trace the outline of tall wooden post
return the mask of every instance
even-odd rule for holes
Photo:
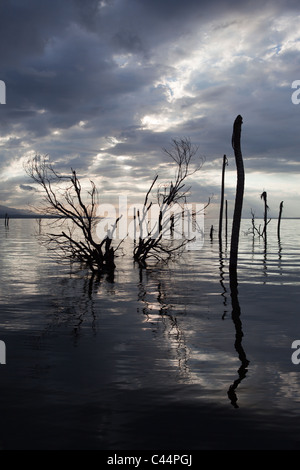
[[[222,173],[221,192],[220,208],[219,221],[219,240],[221,244],[222,236],[222,227],[223,217],[224,197],[224,193],[225,173],[225,168],[228,162],[226,155],[224,155],[223,158]]]
[[[232,139],[232,146],[234,150],[237,172],[237,179],[236,194],[233,218],[231,241],[230,258],[229,268],[232,281],[237,284],[237,277],[236,273],[237,265],[238,250],[240,227],[243,203],[244,187],[244,182],[245,178],[244,173],[244,168],[240,142],[241,138],[241,127],[243,122],[242,118],[239,114],[234,121]]]
[[[227,246],[228,230],[228,202],[226,198],[225,205],[225,232],[226,246]]]

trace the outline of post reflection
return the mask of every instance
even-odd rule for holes
[[[263,258],[263,273],[265,277],[265,279],[263,283],[264,285],[266,282],[266,280],[268,276],[267,267],[267,234],[265,234],[264,241]]]
[[[227,312],[227,290],[224,283],[225,279],[224,260],[224,258],[222,246],[222,240],[219,240],[219,262],[220,280],[220,284],[223,290],[222,289],[221,295],[223,299],[224,311],[222,317],[223,321],[225,319]]]
[[[278,264],[279,274],[281,275],[283,274],[282,265],[282,247],[280,237],[278,237]]]
[[[239,408],[237,403],[238,399],[236,391],[238,387],[241,382],[246,376],[248,369],[249,362],[242,344],[242,340],[244,335],[242,326],[241,315],[241,311],[239,302],[238,297],[238,290],[237,273],[235,269],[230,272],[230,289],[231,293],[232,313],[232,319],[234,324],[235,330],[235,339],[234,346],[239,358],[241,365],[238,370],[238,377],[230,386],[227,393],[229,399],[231,403],[234,408]]]

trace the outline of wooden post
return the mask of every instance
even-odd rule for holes
[[[281,201],[279,209],[279,213],[277,229],[277,234],[279,241],[280,239],[280,228],[282,213],[283,205],[283,201]]]
[[[227,246],[228,230],[228,202],[226,198],[225,205],[225,234],[226,244]]]
[[[241,136],[241,127],[243,122],[242,118],[239,114],[233,123],[232,146],[234,150],[237,172],[237,180],[235,204],[233,218],[231,241],[230,257],[229,270],[232,275],[231,278],[232,282],[237,284],[237,275],[236,275],[238,251],[239,237],[241,217],[242,213],[244,189],[244,182],[245,178],[244,173],[244,168],[242,155],[240,142]]]
[[[267,212],[269,208],[267,204],[267,192],[265,191],[264,190],[260,197],[263,199],[264,203],[264,226],[262,234],[266,241],[267,235],[267,223],[268,225],[267,216]]]
[[[224,155],[223,158],[222,173],[221,192],[220,208],[219,221],[219,240],[221,244],[222,236],[222,228],[223,216],[224,196],[224,192],[225,172],[225,168],[228,163],[228,161],[226,155]]]

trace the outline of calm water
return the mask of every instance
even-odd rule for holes
[[[0,229],[0,304],[0,339],[6,342],[7,365],[0,365],[1,413],[0,445],[4,449],[104,449],[108,450],[141,449],[242,449],[300,448],[300,365],[294,365],[291,360],[293,340],[300,339],[300,220],[282,220],[280,246],[276,234],[276,220],[269,224],[267,252],[262,241],[244,233],[252,224],[247,220],[243,220],[238,268],[240,317],[233,318],[228,278],[227,251],[224,245],[221,259],[217,237],[211,242],[207,235],[202,250],[185,253],[179,261],[140,272],[131,259],[129,246],[125,246],[125,254],[117,260],[117,268],[113,282],[104,278],[97,282],[91,282],[85,272],[54,261],[36,239],[37,224],[35,220],[11,220],[9,230],[5,229],[3,220]],[[213,221],[206,221],[207,234]]]

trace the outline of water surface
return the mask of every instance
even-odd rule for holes
[[[300,220],[282,220],[280,244],[277,238],[275,221],[269,224],[267,247],[261,239],[245,234],[252,221],[243,220],[239,252],[238,285],[239,316],[232,315],[228,273],[229,246],[223,243],[221,253],[217,237],[210,241],[209,230],[212,221],[207,222],[205,243],[201,250],[187,252],[175,262],[141,271],[132,261],[130,243],[125,244],[123,256],[118,257],[114,279],[92,280],[85,271],[65,263],[57,263],[44,247],[39,245],[35,235],[39,224],[34,220],[11,220],[9,229],[0,225],[0,339],[6,342],[7,364],[0,366],[1,418],[0,446],[5,449],[175,449],[298,449],[300,441],[300,367],[291,362],[291,343],[300,337],[299,301],[300,267]]]

